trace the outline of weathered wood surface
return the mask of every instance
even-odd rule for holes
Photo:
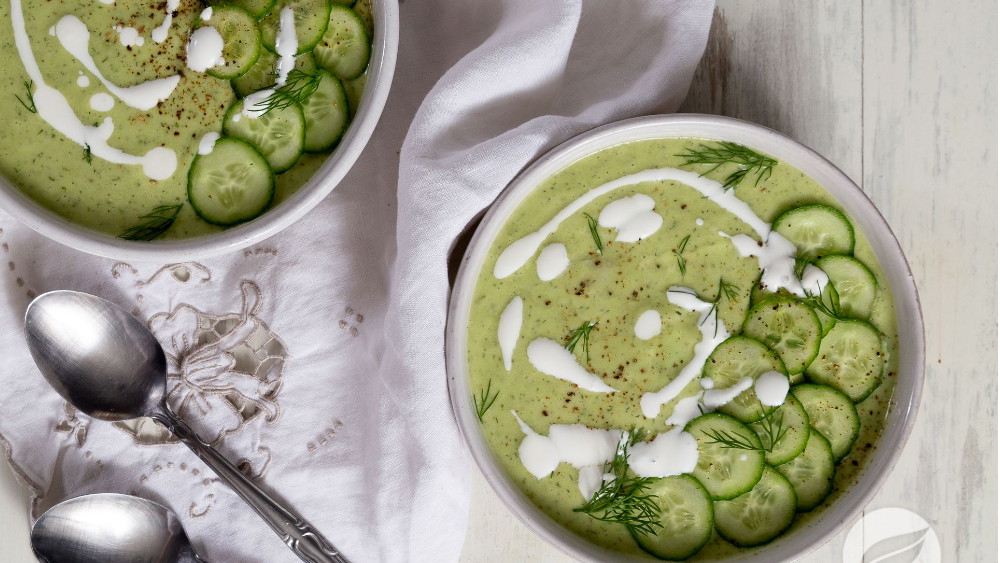
[[[905,2],[823,0],[811,2],[719,0],[707,50],[682,111],[727,115],[763,124],[797,139],[826,156],[864,189],[889,222],[909,259],[921,295],[928,349],[924,397],[912,436],[888,482],[867,508],[901,507],[922,515],[933,527],[941,545],[942,561],[996,561],[997,533],[997,5],[987,0],[928,0]],[[477,472],[470,529],[463,562],[521,561],[560,562],[572,560],[534,536],[507,511]],[[843,562],[844,533],[806,559],[819,562]]]

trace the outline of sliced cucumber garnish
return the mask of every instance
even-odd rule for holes
[[[799,258],[810,260],[831,254],[849,254],[853,252],[855,237],[852,225],[842,212],[830,206],[819,204],[809,204],[786,211],[776,218],[771,228],[797,246]]]
[[[747,315],[742,329],[743,333],[760,341],[778,353],[789,374],[801,373],[813,360],[818,352],[821,336],[821,328],[818,318],[812,308],[797,299],[786,297],[776,296],[755,305]]]
[[[765,461],[772,466],[787,462],[797,456],[806,448],[810,426],[807,415],[801,403],[789,392],[783,404],[760,420],[749,425],[752,430],[757,434],[765,451]]]
[[[283,108],[276,108],[254,118],[243,114],[243,101],[237,101],[227,113],[223,125],[223,134],[246,140],[254,146],[266,159],[274,173],[281,173],[291,168],[297,161],[303,152],[305,121],[301,106],[295,103]]]
[[[838,461],[848,454],[860,431],[860,420],[854,404],[847,396],[840,391],[827,385],[817,384],[802,384],[791,387],[791,392],[801,403],[809,419],[810,425],[827,439],[831,447],[834,459]]]
[[[294,24],[297,46],[296,54],[301,54],[312,50],[322,38],[327,26],[331,6],[329,0],[279,0],[267,15],[259,22],[264,45],[272,51],[277,51],[276,42],[280,26],[280,13],[286,7],[292,8],[294,17]]]
[[[745,377],[749,377],[755,380],[762,374],[770,371],[785,372],[785,367],[776,353],[760,342],[746,336],[733,336],[717,346],[706,362],[703,375],[713,381],[715,390],[730,387]],[[735,399],[719,408],[719,411],[746,422],[760,419],[764,414],[752,386],[738,395]]]
[[[262,213],[272,202],[274,191],[274,177],[264,157],[248,143],[239,139],[224,137],[216,141],[211,153],[194,157],[188,176],[188,198],[195,212],[207,222],[225,226],[232,225],[252,219]]]
[[[785,531],[791,524],[796,512],[796,494],[791,484],[782,474],[770,467],[766,467],[760,480],[750,491],[734,499],[715,502],[716,529],[723,538],[739,547],[751,547],[769,542]]]
[[[823,270],[829,278],[829,284],[822,295],[825,302],[830,303],[832,299],[832,292],[836,291],[838,306],[842,315],[853,318],[867,320],[870,314],[877,292],[877,281],[870,269],[851,255],[832,255],[824,257],[817,261],[816,266]]]
[[[714,523],[713,503],[704,487],[695,479],[689,475],[680,475],[661,479],[653,483],[645,492],[656,497],[656,502],[660,509],[660,522],[663,526],[654,535],[636,535],[635,539],[642,549],[659,558],[671,560],[683,560],[693,555],[703,547],[711,537]]]
[[[797,500],[797,511],[802,512],[807,512],[818,506],[828,497],[834,485],[835,463],[830,443],[815,429],[810,428],[806,448],[801,454],[790,461],[774,467],[788,479],[795,491]]]
[[[222,38],[224,43],[222,54],[223,64],[208,68],[207,73],[221,79],[233,79],[249,71],[258,59],[262,51],[260,34],[253,16],[242,8],[230,5],[213,7],[211,17],[207,21],[199,19],[198,26],[212,26]]]
[[[348,124],[348,103],[346,94],[340,80],[324,69],[318,69],[320,76],[319,85],[316,89],[302,104],[302,108],[305,120],[305,127],[304,150],[308,152],[322,152],[330,149],[339,141]]]
[[[334,5],[329,13],[329,23],[323,36],[315,48],[316,62],[343,80],[348,80],[358,77],[367,68],[371,51],[369,38],[362,21],[352,9]]]
[[[744,424],[731,416],[719,413],[711,413],[695,418],[685,427],[685,431],[693,436],[698,443],[698,459],[696,468],[691,474],[703,485],[713,499],[729,499],[734,498],[750,490],[760,478],[764,467],[764,456],[758,436]]]
[[[355,12],[364,23],[369,38],[374,37],[374,18],[372,9],[371,0],[357,0],[353,7]]]
[[[348,99],[351,116],[355,115],[358,111],[366,84],[368,75],[367,71],[356,78],[344,82],[343,85]]]
[[[211,6],[235,6],[243,9],[250,13],[254,18],[259,19],[268,13],[274,5],[276,0],[209,0],[205,3]]]
[[[235,92],[241,98],[255,92],[275,85],[278,74],[278,63],[279,59],[277,55],[268,50],[264,49],[257,61],[249,71],[243,75],[231,81]],[[316,65],[311,53],[305,53],[295,57],[294,68],[307,74],[311,74],[316,70]]]
[[[885,366],[885,354],[882,339],[877,329],[867,322],[853,319],[843,319],[838,321],[822,340],[817,357],[806,370],[806,375],[813,381],[834,386],[843,392],[855,402],[861,402],[880,384]]]

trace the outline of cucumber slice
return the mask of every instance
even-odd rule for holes
[[[344,81],[359,77],[367,68],[371,51],[369,38],[362,21],[353,10],[340,6],[333,6],[329,14],[329,23],[323,36],[315,48],[315,55],[318,64],[329,70]]]
[[[743,494],[753,488],[761,476],[764,466],[764,456],[759,440],[754,432],[741,422],[730,416],[719,413],[712,413],[697,417],[685,426],[685,431],[692,435],[698,443],[698,461],[695,470],[691,473],[705,488],[713,499],[731,499]],[[723,442],[728,440],[735,440],[745,447],[731,447]]]
[[[239,139],[224,137],[216,141],[211,154],[196,155],[189,170],[187,191],[189,200],[196,213],[207,222],[218,225],[229,226],[252,219],[262,213],[271,203],[274,193],[274,177],[264,157],[248,143]]]
[[[721,537],[740,547],[750,547],[764,544],[779,536],[790,526],[796,513],[796,494],[791,484],[782,474],[770,467],[766,467],[760,480],[750,491],[734,499],[715,502],[716,529]]]
[[[828,385],[816,384],[802,384],[791,387],[791,392],[801,403],[809,419],[810,425],[828,440],[835,460],[838,461],[848,454],[860,431],[860,421],[854,404],[844,393]]]
[[[371,0],[357,0],[353,7],[353,9],[358,16],[363,21],[369,38],[374,37],[374,18]]]
[[[816,358],[821,338],[821,327],[818,317],[811,307],[794,298],[776,296],[754,306],[747,315],[742,328],[743,333],[760,341],[778,353],[786,368],[788,374],[799,374]]]
[[[358,77],[343,83],[345,91],[347,95],[350,111],[352,117],[357,113],[366,84],[368,75],[366,71]]]
[[[835,462],[829,442],[815,429],[810,428],[808,435],[808,442],[805,449],[801,454],[790,461],[774,468],[787,478],[795,491],[797,500],[797,512],[807,512],[819,506],[829,495],[833,489],[835,469]]]
[[[660,509],[660,522],[663,526],[655,535],[636,535],[635,540],[642,549],[659,558],[671,560],[683,560],[697,553],[711,538],[714,522],[713,504],[707,491],[697,480],[689,475],[679,475],[661,479],[653,483],[647,490],[648,494],[656,496],[656,502]]]
[[[323,36],[326,29],[330,11],[330,2],[326,0],[279,0],[269,12],[259,23],[263,44],[272,51],[277,51],[276,42],[280,26],[280,14],[283,8],[288,7],[293,9],[295,33],[298,45],[296,54],[301,54],[312,50]]]
[[[810,427],[807,415],[801,403],[789,392],[783,404],[760,420],[749,425],[752,430],[757,434],[765,451],[765,461],[772,466],[788,462],[803,452],[807,445]]]
[[[320,76],[319,87],[301,104],[305,120],[304,151],[309,152],[322,152],[330,149],[338,142],[346,129],[348,121],[348,101],[342,84],[333,74],[323,69],[319,69]]]
[[[760,342],[746,336],[733,336],[718,345],[706,361],[703,375],[713,381],[715,390],[730,387],[746,376],[756,380],[761,374],[771,371],[785,373],[785,367],[776,353]],[[752,386],[738,395],[735,399],[719,408],[718,411],[732,416],[744,422],[756,421],[765,415]]]
[[[829,283],[823,294],[824,300],[829,304],[832,299],[832,294],[835,289],[841,315],[856,319],[867,320],[876,296],[878,284],[874,275],[867,266],[852,256],[846,255],[830,255],[822,258],[816,262],[816,266],[823,270],[829,278]]]
[[[255,19],[259,19],[268,13],[274,6],[276,0],[208,0],[206,4],[213,7],[220,6],[234,6],[245,10],[252,15]]]
[[[885,355],[882,339],[877,329],[867,322],[853,319],[843,319],[838,321],[822,340],[817,357],[806,370],[807,377],[813,381],[833,386],[844,392],[854,402],[862,401],[877,388],[881,381],[885,366]]]
[[[283,108],[276,108],[254,119],[242,114],[243,101],[237,101],[226,114],[223,125],[223,134],[246,140],[254,146],[266,159],[274,173],[280,173],[289,169],[296,163],[303,152],[305,125],[305,120],[301,106],[295,103]]]
[[[257,61],[251,69],[243,75],[232,80],[232,84],[235,92],[241,98],[260,90],[270,87],[275,84],[278,73],[278,55],[264,48]],[[305,53],[295,57],[294,68],[307,74],[311,74],[316,70],[316,65],[311,53]]]
[[[800,258],[811,261],[819,257],[831,254],[852,254],[854,246],[855,237],[852,225],[842,212],[830,206],[819,204],[810,204],[788,210],[778,216],[772,224],[772,230],[782,235],[797,247]]]
[[[250,13],[239,7],[230,5],[214,7],[210,19],[206,21],[199,18],[197,27],[212,26],[222,38],[224,43],[222,54],[223,64],[211,67],[206,71],[209,75],[226,80],[233,79],[249,71],[258,59],[262,51],[260,34],[257,28],[255,19]]]

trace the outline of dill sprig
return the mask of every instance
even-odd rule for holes
[[[577,344],[582,342],[582,345],[587,364],[590,364],[589,347],[590,332],[597,324],[597,322],[585,322],[577,328],[572,330],[567,337],[567,341],[564,347],[573,353]]]
[[[725,179],[722,185],[725,190],[733,188],[739,184],[749,175],[756,174],[755,186],[761,181],[770,177],[773,167],[778,164],[776,160],[756,152],[747,147],[733,142],[722,141],[714,145],[702,143],[696,148],[689,148],[687,152],[675,155],[687,159],[682,165],[713,165],[700,176],[704,176],[727,164],[735,164],[738,168]]]
[[[84,150],[83,159],[86,163],[91,164],[92,162],[92,152],[91,148],[89,144],[84,144]]]
[[[718,306],[723,297],[730,301],[735,301],[738,297],[738,287],[733,284],[725,282],[720,276],[719,286],[715,298],[712,300],[712,304],[703,321],[704,322],[715,313],[715,329],[717,334],[719,320],[718,315]]]
[[[761,420],[753,425],[762,431],[757,433],[762,443],[762,449],[766,452],[770,452],[778,445],[788,432],[788,427],[784,426],[783,419],[784,411],[779,407],[768,413],[758,398],[761,412],[763,416]]]
[[[655,495],[650,494],[646,491],[657,478],[643,478],[630,475],[628,465],[629,447],[645,439],[645,432],[633,431],[623,435],[613,459],[604,466],[605,472],[613,476],[612,480],[604,481],[598,491],[582,506],[574,509],[575,512],[582,512],[600,521],[622,524],[635,536],[656,534],[662,526],[660,519],[661,512]]]
[[[829,303],[823,298],[823,292],[810,295],[803,301],[808,305],[834,319],[843,319],[840,303],[839,294],[833,284],[828,282],[829,294]]]
[[[33,96],[32,88],[33,86],[33,81],[27,81],[23,82],[26,92],[27,103],[19,96],[15,94],[15,97],[26,110],[32,113],[37,113],[37,108]]]
[[[162,205],[155,208],[149,213],[139,218],[147,220],[123,231],[118,237],[125,240],[136,240],[149,241],[155,239],[171,227],[184,204],[180,203],[172,205]]]
[[[251,108],[255,111],[264,114],[274,110],[281,110],[306,101],[318,88],[323,74],[319,70],[309,73],[298,69],[294,69],[288,73],[285,84],[275,89],[271,95],[257,103]]]
[[[482,424],[483,418],[486,413],[493,405],[499,394],[499,389],[491,394],[491,388],[492,380],[488,380],[487,385],[480,393],[478,396],[473,395],[473,400],[476,410],[477,417]]]
[[[676,257],[677,261],[678,267],[683,277],[686,273],[686,269],[687,263],[686,259],[682,255],[685,250],[691,236],[689,233],[688,235],[683,238],[678,248],[674,253]]]
[[[601,240],[600,235],[598,231],[598,222],[591,215],[584,213],[587,220],[589,230],[597,248],[599,254],[603,254],[603,244]]]
[[[704,435],[711,439],[707,444],[719,444],[722,448],[729,449],[736,449],[756,451],[765,451],[763,447],[754,443],[753,439],[738,432],[731,432],[724,430],[711,429],[702,431]]]

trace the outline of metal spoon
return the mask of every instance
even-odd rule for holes
[[[165,506],[134,496],[108,493],[87,495],[66,500],[50,508],[37,519],[31,530],[31,546],[39,560],[49,563],[206,563],[193,549],[176,515]]]
[[[166,403],[166,361],[162,347],[143,323],[113,303],[89,294],[70,291],[55,291],[38,296],[28,307],[25,317],[25,330],[28,346],[35,361],[45,378],[67,401],[90,416],[104,420],[115,421],[147,416],[159,421],[218,474],[221,479],[246,501],[302,560],[315,563],[325,562],[348,563],[346,559],[313,527],[260,489],[219,453],[198,437],[188,425],[171,411]]]

